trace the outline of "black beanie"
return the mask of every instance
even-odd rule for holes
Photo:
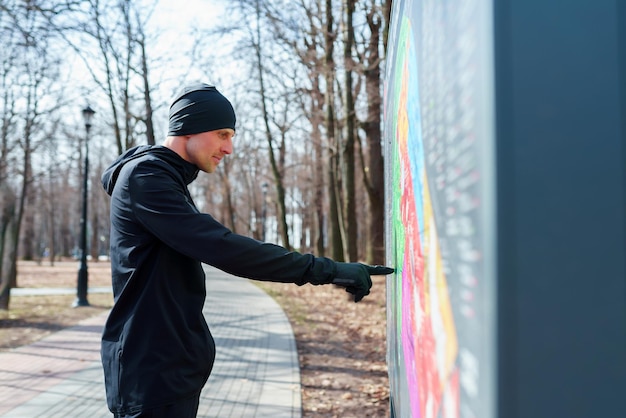
[[[213,86],[202,83],[185,87],[176,97],[173,101],[169,113],[169,123],[168,136],[183,136],[215,130],[227,128],[235,129],[235,125],[236,119],[234,110],[230,102]]]

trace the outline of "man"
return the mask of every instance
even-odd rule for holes
[[[111,258],[113,288],[115,303],[104,328],[101,350],[109,409],[118,417],[196,417],[200,393],[210,374],[215,356],[215,346],[202,312],[206,294],[204,274],[201,263],[209,264],[234,275],[261,280],[319,285],[332,283],[345,287],[357,302],[368,294],[372,283],[369,275],[392,273],[393,269],[356,263],[340,263],[326,258],[289,251],[282,247],[235,234],[210,216],[197,211],[187,188],[200,171],[212,173],[224,157],[232,153],[236,117],[230,102],[213,87],[205,84],[186,87],[175,99],[170,107],[168,136],[162,146],[140,146],[129,150],[118,158],[102,175],[102,184],[111,198]]]

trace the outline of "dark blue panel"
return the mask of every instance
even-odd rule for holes
[[[500,417],[609,417],[624,413],[626,386],[626,282],[625,277],[624,126],[623,89],[625,43],[620,43],[620,29],[625,20],[624,9],[617,1],[584,1],[556,2],[513,0],[496,5],[496,55],[499,241],[500,397]]]

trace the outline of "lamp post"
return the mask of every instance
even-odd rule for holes
[[[267,200],[267,194],[268,188],[269,186],[267,182],[263,182],[261,186],[263,195],[262,213],[261,216],[262,224],[261,235],[262,239],[260,240],[265,241],[266,237],[266,222]]]
[[[92,125],[91,121],[95,111],[89,105],[82,110],[86,130],[84,168],[83,179],[83,195],[81,221],[81,226],[80,247],[81,255],[80,266],[78,271],[77,286],[77,297],[73,305],[74,307],[89,306],[87,298],[88,279],[87,256],[87,204],[88,174],[89,162],[88,158],[89,150],[88,146],[90,129]]]

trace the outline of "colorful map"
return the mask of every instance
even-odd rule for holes
[[[491,4],[476,0],[398,0],[393,2],[385,80],[384,132],[387,218],[386,254],[397,272],[387,282],[387,345],[392,417],[439,418],[488,418],[493,416],[495,398],[494,377],[494,282],[492,266],[493,254],[493,192],[495,188],[492,167],[494,144],[492,60]]]
[[[389,107],[396,116],[391,130],[394,140],[389,162],[393,168],[393,184],[400,187],[394,189],[391,199],[393,203],[392,240],[392,250],[397,268],[395,291],[395,301],[402,301],[397,306],[397,334],[401,339],[412,416],[428,418],[440,416],[458,417],[458,374],[455,368],[455,360],[458,354],[458,343],[447,283],[443,268],[437,230],[433,216],[433,210],[428,183],[421,130],[417,59],[410,20],[402,19],[396,57],[394,83],[391,87],[394,101]]]

